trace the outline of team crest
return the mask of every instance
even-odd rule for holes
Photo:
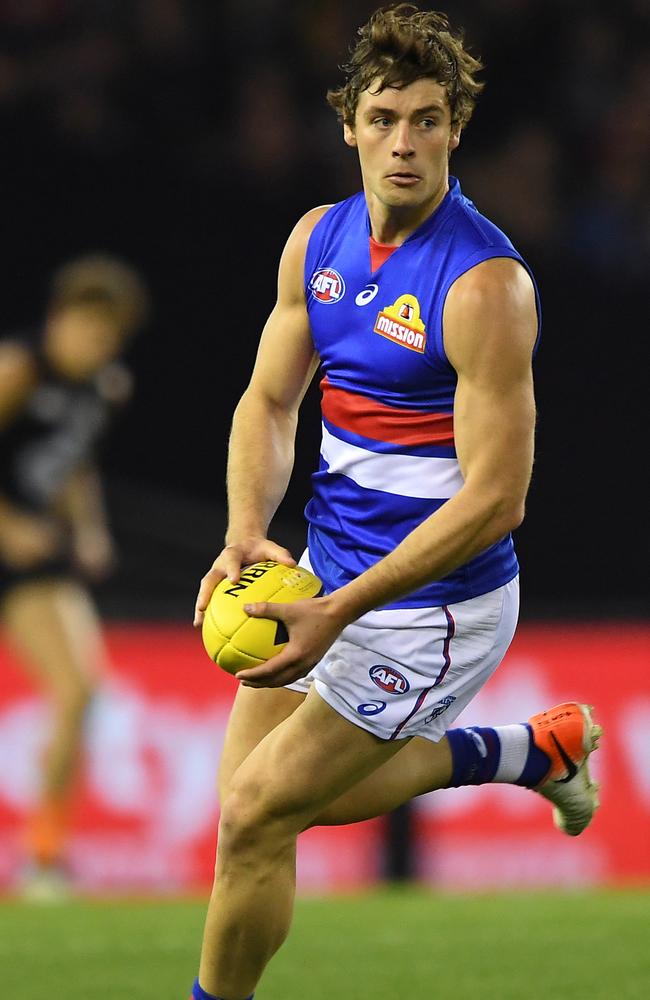
[[[345,292],[345,283],[343,278],[339,272],[331,268],[323,268],[316,271],[312,276],[309,286],[312,293],[317,300],[325,304],[332,304],[341,300]]]
[[[399,297],[394,304],[386,307],[378,313],[373,331],[402,346],[419,353],[424,353],[426,345],[426,334],[425,325],[420,316],[420,306],[416,297],[410,294],[404,294]]]

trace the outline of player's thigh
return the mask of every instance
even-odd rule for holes
[[[277,726],[290,716],[305,699],[305,694],[284,688],[270,689],[258,689],[248,688],[240,685],[236,694],[227,727],[223,749],[220,760],[218,780],[220,801],[224,801],[228,791],[233,774],[256,746]]]
[[[224,804],[224,815],[228,824],[233,815],[246,825],[262,820],[297,832],[313,819],[323,808],[385,763],[403,748],[403,741],[385,741],[346,719],[324,701],[312,686],[303,703],[264,738],[246,758],[232,778],[229,794]]]
[[[71,691],[90,691],[95,685],[105,662],[105,653],[100,624],[93,602],[83,587],[74,580],[61,578],[27,581],[12,587],[3,597],[1,612],[10,639],[22,657],[25,668],[42,684],[49,688],[54,696],[67,697]]]
[[[403,747],[397,755],[384,763],[376,770],[332,802],[314,818],[312,825],[338,825],[362,821],[388,813],[407,801],[420,795],[447,786],[450,780],[452,769],[451,752],[446,738],[436,744],[418,736],[402,742]]]

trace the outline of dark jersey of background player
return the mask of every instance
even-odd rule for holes
[[[40,557],[12,560],[11,554],[0,553],[0,585],[4,591],[16,581],[37,576],[83,572],[83,561],[76,563],[71,538],[71,525],[66,514],[65,498],[72,484],[82,473],[87,480],[86,489],[92,488],[88,480],[96,458],[97,447],[106,431],[114,412],[126,402],[131,392],[131,377],[125,366],[117,361],[110,361],[89,377],[81,380],[67,377],[46,354],[42,332],[31,331],[6,337],[3,345],[24,352],[25,362],[31,366],[33,382],[18,410],[3,428],[0,438],[0,502],[20,512],[43,520],[50,530],[51,544],[49,553],[46,546]]]

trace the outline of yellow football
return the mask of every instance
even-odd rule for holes
[[[202,629],[203,643],[210,658],[227,672],[234,674],[243,669],[257,666],[279,653],[289,639],[284,623],[264,618],[252,618],[244,610],[244,604],[269,601],[280,603],[287,603],[316,596],[322,592],[322,582],[312,573],[301,567],[292,568],[270,560],[253,564],[244,568],[237,584],[225,578],[220,582],[213,593],[205,613]]]

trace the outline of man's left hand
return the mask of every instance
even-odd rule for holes
[[[322,598],[313,598],[290,603],[259,602],[245,605],[245,610],[251,617],[266,618],[284,622],[289,634],[289,642],[279,654],[257,667],[238,672],[235,677],[245,686],[259,688],[284,686],[306,675],[309,671],[324,655],[347,623],[341,619],[340,613],[335,611],[330,595]]]

